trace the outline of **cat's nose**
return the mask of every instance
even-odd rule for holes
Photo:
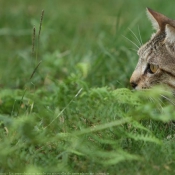
[[[135,70],[132,75],[130,79],[130,83],[133,88],[136,89],[139,83],[140,77],[139,79],[140,75],[140,74],[138,70]]]
[[[134,82],[130,82],[131,86],[135,89],[137,86],[138,85]]]

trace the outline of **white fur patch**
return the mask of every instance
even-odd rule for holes
[[[171,43],[175,43],[175,28],[168,24],[167,24],[165,29],[166,35],[166,40]]]
[[[151,39],[153,39],[155,37],[156,33],[154,33],[151,35]]]
[[[147,15],[151,22],[153,27],[155,30],[159,30],[159,25],[155,18],[153,17],[151,13],[147,10]]]

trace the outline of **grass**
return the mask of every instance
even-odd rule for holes
[[[155,0],[130,1],[114,0],[107,1],[99,0],[54,1],[14,0],[13,2],[0,0],[0,35],[1,39],[0,46],[1,50],[0,69],[0,141],[0,173],[10,172],[27,173],[72,173],[137,174],[175,174],[175,168],[174,123],[174,113],[173,96],[159,88],[144,92],[134,92],[130,91],[129,79],[138,59],[134,46],[124,37],[136,42],[130,29],[139,37],[139,27],[143,42],[148,40],[153,31],[144,11],[147,6],[163,13],[172,18],[174,14],[174,1],[162,2]],[[37,39],[40,26],[40,16],[43,9],[45,13],[43,19],[39,42]],[[35,45],[33,52],[32,35],[34,26],[36,30]],[[170,100],[160,97],[162,93]]]

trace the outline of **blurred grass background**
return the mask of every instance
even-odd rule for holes
[[[166,174],[175,173],[174,163],[174,129],[171,124],[163,125],[162,121],[170,121],[174,116],[173,107],[167,107],[163,116],[156,109],[155,104],[143,103],[139,109],[134,110],[138,103],[138,99],[127,90],[122,88],[130,88],[129,79],[136,65],[138,57],[136,52],[137,48],[124,37],[126,37],[137,43],[130,29],[139,37],[139,29],[144,43],[149,39],[153,31],[145,12],[147,6],[175,19],[174,5],[175,1],[145,0],[106,0],[54,0],[50,1],[18,0],[10,1],[0,0],[0,85],[1,89],[0,96],[1,141],[0,150],[0,172],[86,172],[118,174]],[[38,56],[32,55],[32,34],[34,25],[38,33],[41,12],[44,8],[45,12],[39,44],[39,48],[37,51],[37,39],[35,49]],[[29,78],[39,61],[43,61],[31,81]],[[96,125],[99,132],[94,134],[91,130],[82,130]],[[136,122],[143,118],[153,119],[158,121],[149,120],[140,124]],[[124,124],[117,128],[113,129],[111,121],[118,126],[121,120]],[[75,100],[77,92],[82,90],[81,99]],[[163,146],[158,145],[157,140],[153,135],[159,138],[163,142]],[[106,130],[101,130],[98,124],[102,124]],[[133,117],[133,123],[126,117]],[[79,130],[85,133],[75,133]],[[169,137],[173,138],[172,140],[165,139]],[[157,108],[163,108],[160,104]],[[6,137],[7,128],[9,133]]]
[[[146,16],[145,9],[148,6],[173,18],[173,0],[166,3],[161,1],[141,0],[131,1],[127,0],[123,1],[118,0],[102,1],[104,0],[90,1],[92,0],[84,1],[79,0],[73,1],[68,0],[64,1],[60,0],[45,1],[23,1],[15,0],[10,2],[2,0],[0,2],[0,30],[1,44],[0,42],[1,54],[0,64],[1,86],[4,87],[17,88],[22,86],[34,68],[32,63],[36,60],[31,54],[32,42],[32,29],[34,25],[38,28],[40,20],[40,15],[43,8],[45,10],[45,14],[42,29],[42,33],[40,41],[39,59],[42,60],[48,55],[56,53],[55,61],[62,58],[63,62],[60,66],[54,68],[55,78],[61,78],[66,74],[70,73],[75,67],[76,63],[81,62],[89,63],[91,71],[87,77],[87,82],[92,86],[102,86],[107,85],[117,87],[129,87],[128,81],[137,61],[136,52],[130,49],[137,49],[128,41],[122,35],[134,40],[132,33],[128,30],[131,29],[138,37],[138,26],[142,36],[143,42],[147,41],[152,31],[151,25]],[[43,70],[42,75],[43,77],[49,72]],[[43,62],[42,69],[45,70]],[[62,66],[62,70],[59,69]]]

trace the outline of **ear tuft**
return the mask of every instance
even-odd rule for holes
[[[153,27],[156,31],[159,30],[159,25],[157,21],[154,17],[151,12],[153,11],[149,8],[146,8],[147,15],[151,22]]]
[[[170,43],[175,43],[175,27],[171,26],[172,25],[167,24],[165,28],[166,36],[166,41],[168,41]]]
[[[148,16],[151,21],[154,28],[154,29],[159,30],[164,32],[165,30],[165,28],[166,24],[170,24],[174,23],[174,21],[168,18],[162,14],[152,10],[153,9],[147,8],[147,12]]]

